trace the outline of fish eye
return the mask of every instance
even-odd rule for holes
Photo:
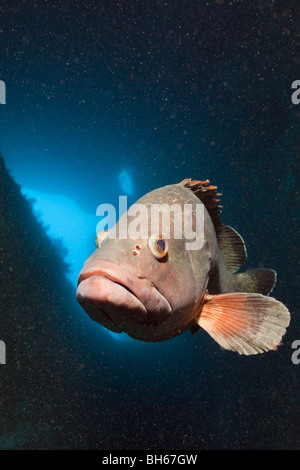
[[[148,240],[148,244],[150,249],[152,253],[157,259],[161,259],[166,256],[166,255],[168,251],[168,242],[161,236],[163,235],[151,235]]]

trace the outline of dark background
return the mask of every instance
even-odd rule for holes
[[[300,338],[298,313],[299,271],[299,127],[300,107],[291,103],[291,83],[300,78],[299,55],[299,6],[297,1],[169,1],[20,1],[0,2],[0,79],[6,83],[7,104],[0,107],[0,149],[12,177],[22,186],[51,195],[63,195],[75,201],[84,213],[95,215],[95,208],[102,202],[116,203],[121,190],[118,176],[123,169],[129,173],[134,188],[132,200],[154,188],[190,177],[211,180],[223,194],[223,220],[241,232],[248,247],[247,267],[269,267],[277,270],[278,282],[273,295],[290,307],[292,322],[280,350],[255,357],[240,357],[220,349],[203,331],[192,337],[189,333],[161,344],[145,344],[132,341],[117,341],[87,319],[74,300],[75,286],[66,281],[62,250],[44,234],[45,228],[36,223],[31,210],[3,165],[2,171],[3,209],[2,283],[0,338],[7,344],[8,363],[1,367],[1,392],[0,447],[7,448],[186,449],[271,448],[299,448],[299,370],[291,361],[291,342]]]

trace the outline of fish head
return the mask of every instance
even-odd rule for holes
[[[195,304],[204,293],[207,284],[209,267],[206,250],[187,250],[185,232],[181,238],[176,237],[174,226],[174,212],[170,213],[169,219],[161,217],[159,228],[153,230],[151,208],[156,201],[166,201],[166,194],[161,194],[161,190],[155,190],[137,201],[145,208],[144,214],[147,219],[146,227],[142,234],[134,230],[141,222],[141,212],[133,214],[130,210],[120,218],[113,231],[103,232],[98,235],[98,248],[86,261],[79,275],[78,281],[77,300],[92,319],[114,332],[125,332],[131,337],[145,341],[159,341],[173,337],[185,330],[191,321]],[[182,202],[176,193],[185,189],[180,187],[174,194],[168,192],[167,204],[179,200],[182,207]],[[199,280],[199,272],[195,277],[195,256],[198,264],[202,264],[202,276]]]

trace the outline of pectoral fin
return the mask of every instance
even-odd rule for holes
[[[219,345],[225,349],[234,351],[240,354],[251,355],[274,349],[280,342],[282,337],[285,333],[290,321],[290,314],[287,308],[280,302],[273,298],[254,293],[231,293],[233,294],[211,295],[205,295],[204,302],[201,313],[196,320],[197,324],[208,332]]]

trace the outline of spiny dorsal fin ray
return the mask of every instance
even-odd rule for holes
[[[211,186],[209,180],[202,181],[187,179],[185,179],[179,183],[192,191],[203,203],[208,211],[210,216],[212,220],[217,234],[218,234],[218,226],[222,225],[220,221],[219,216],[221,212],[222,206],[218,204],[220,200],[218,197],[222,195],[217,192],[217,186]]]
[[[217,193],[217,186],[210,185],[210,181],[208,180],[202,181],[186,179],[179,183],[191,190],[204,204],[211,218],[214,225],[218,241],[218,244],[227,268],[230,272],[234,273],[243,265],[247,258],[247,254],[245,244],[243,239],[234,229],[229,226],[222,224],[219,217],[222,211],[222,207],[219,203],[221,199],[217,198],[223,194]]]

